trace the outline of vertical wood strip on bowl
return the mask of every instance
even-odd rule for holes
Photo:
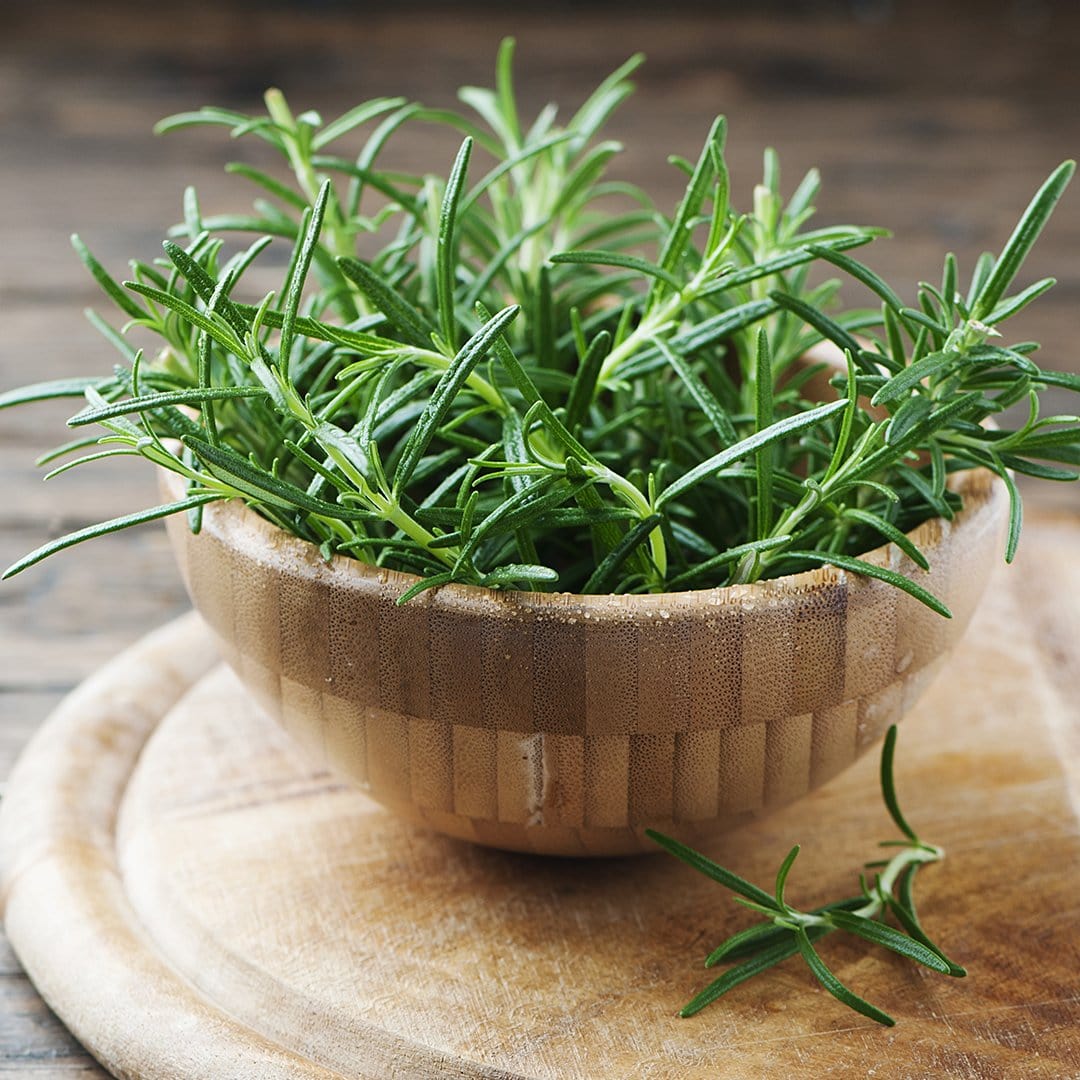
[[[720,779],[716,764],[720,756],[721,732],[716,729],[679,732],[675,736],[674,784],[674,817],[676,821],[688,822],[705,821],[716,816],[719,808],[719,787]]]
[[[793,709],[800,713],[812,712],[838,703],[843,699],[847,632],[847,591],[838,580],[823,586],[813,607],[799,607],[795,613],[794,634],[794,690]]]
[[[742,664],[741,714],[740,722],[745,725],[754,725],[791,714],[795,695],[794,675],[795,616],[788,605],[781,605],[771,581],[744,602],[744,618],[741,624]],[[768,672],[768,677],[761,677],[764,671]]]
[[[721,730],[718,758],[718,775],[719,809],[722,816],[744,811],[758,810],[763,806],[765,785],[766,724],[735,726]]]
[[[585,776],[584,811],[586,825],[604,827],[625,826],[628,822],[628,806],[630,779],[630,735],[589,735],[584,740]]]
[[[690,704],[686,727],[695,730],[714,730],[739,723],[743,712],[742,689],[743,682],[742,613],[741,604],[720,600],[715,590],[709,596],[709,602],[695,631],[691,636],[689,662]]]
[[[334,628],[335,632],[326,634],[328,643],[329,681],[334,694],[340,699],[352,701],[361,706],[375,706],[379,704],[379,670],[378,609],[377,600],[372,596],[352,596],[332,587],[329,591],[327,615],[328,626]]]
[[[534,625],[534,648],[532,670],[532,711],[535,729],[547,733],[579,734],[585,729],[586,705],[586,672],[582,661],[586,654],[586,627],[584,619],[556,608]]]
[[[398,803],[407,803],[411,789],[411,773],[409,755],[409,718],[398,713],[375,708],[368,710],[366,718],[366,760],[369,789],[374,797]]]
[[[401,715],[431,717],[430,670],[431,661],[429,624],[430,612],[430,596],[421,596],[409,604],[399,606],[396,602],[399,592],[391,583],[380,586],[377,610],[377,638],[379,673],[379,704],[383,710]]]
[[[410,718],[408,727],[409,781],[412,801],[423,810],[453,811],[455,807],[455,760],[453,728],[442,721]]]
[[[367,759],[367,715],[369,710],[328,692],[323,697],[322,706],[327,728],[325,745],[328,763],[339,771],[356,778],[361,785],[366,786],[370,783]]]
[[[279,678],[279,694],[281,705],[281,722],[297,742],[320,764],[325,764],[327,757],[327,744],[325,735],[326,723],[322,694],[305,683],[291,678],[282,673]]]
[[[811,740],[811,786],[816,787],[840,772],[855,760],[857,747],[856,732],[858,720],[858,701],[851,700],[814,713]]]
[[[467,817],[494,821],[498,819],[497,732],[464,725],[453,725],[453,745],[454,813]]]
[[[430,673],[430,718],[444,725],[486,726],[496,729],[502,726],[503,720],[498,714],[486,715],[482,705],[483,621],[462,617],[456,609],[430,608],[428,638],[430,653],[426,660]],[[502,691],[505,698],[515,697],[516,687],[503,685]]]
[[[530,613],[516,605],[508,604],[500,606],[498,616],[482,621],[479,664],[481,691],[480,709],[483,725],[492,729],[516,732],[531,732],[535,730],[532,702],[534,697],[533,620]]]
[[[848,596],[843,693],[843,700],[854,700],[889,683],[894,677],[895,640],[897,629],[897,605],[899,593],[896,589],[881,595],[873,582],[847,573],[845,583]]]
[[[589,735],[626,734],[637,729],[639,693],[639,633],[631,619],[614,619],[607,621],[596,621],[590,625],[585,641],[586,697],[586,728]]]
[[[813,714],[808,714],[784,718],[766,725],[766,737],[764,779],[764,802],[765,806],[780,805],[809,791],[811,776]]]
[[[585,822],[584,796],[585,784],[584,737],[577,735],[552,735],[541,736],[543,751],[543,777],[542,796],[544,824],[570,828],[580,828]]]
[[[661,607],[652,618],[639,621],[637,654],[638,676],[636,681],[638,694],[636,731],[643,733],[670,733],[684,727],[690,710],[690,639],[696,627],[689,619],[682,617],[672,618],[671,609]]]
[[[232,627],[230,639],[246,664],[254,664],[256,677],[263,677],[262,673],[268,670],[276,672],[284,669],[283,641],[287,640],[288,629],[283,624],[279,591],[282,586],[281,576],[265,563],[243,564],[234,551],[228,561],[229,577],[218,579],[215,587],[232,603],[228,621],[221,624]],[[221,546],[222,558],[230,549]]]
[[[504,730],[497,733],[497,818],[500,823],[526,824],[536,819],[541,809],[543,784],[542,767],[544,735]]]
[[[671,820],[674,810],[674,779],[675,733],[666,732],[653,734],[636,734],[629,737],[629,793],[628,802],[629,822]]]

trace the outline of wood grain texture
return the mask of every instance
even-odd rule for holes
[[[749,919],[711,884],[667,858],[573,862],[490,851],[405,824],[323,770],[313,770],[285,732],[255,708],[230,671],[213,667],[212,637],[191,617],[165,628],[107,667],[60,708],[17,769],[0,823],[6,929],[40,989],[81,1039],[116,1075],[164,1077],[546,1078],[623,1077],[677,1078],[852,1075],[1023,1078],[1072,1076],[1080,1069],[1077,916],[1080,839],[1069,776],[1076,759],[1059,737],[1080,727],[1074,695],[1064,693],[1051,667],[1076,663],[1076,640],[1057,642],[1058,658],[1040,647],[1035,625],[1042,616],[1019,575],[1001,575],[940,684],[931,689],[902,728],[899,779],[903,800],[950,857],[922,877],[921,910],[931,931],[971,972],[965,981],[934,977],[854,944],[829,941],[823,948],[840,976],[899,1018],[896,1029],[882,1029],[841,1009],[794,963],[743,987],[693,1021],[677,1020],[677,1007],[702,983],[701,955]],[[788,894],[807,906],[844,893],[876,838],[890,834],[869,760],[787,810],[725,836],[709,852],[753,880],[766,882],[779,853],[798,838],[804,853]],[[1075,559],[1056,567],[1061,585],[1080,586]]]
[[[666,206],[678,197],[682,179],[663,162],[668,151],[692,155],[716,110],[729,113],[737,199],[745,206],[766,144],[781,150],[787,190],[811,164],[823,169],[823,220],[856,219],[889,227],[896,236],[866,253],[874,266],[910,297],[915,281],[937,273],[940,252],[951,247],[968,267],[979,251],[999,246],[1040,176],[1080,146],[1080,66],[1074,62],[1080,7],[1070,0],[871,3],[818,2],[646,7],[589,7],[440,5],[363,11],[342,2],[298,6],[193,0],[177,10],[110,0],[37,0],[0,11],[0,312],[0,387],[108,366],[113,354],[84,323],[80,310],[100,298],[68,247],[68,233],[78,230],[110,268],[121,274],[129,257],[154,258],[164,227],[179,217],[183,184],[197,183],[207,212],[243,211],[251,197],[220,168],[249,149],[208,132],[154,140],[149,129],[159,117],[209,101],[253,111],[266,84],[281,85],[300,107],[316,107],[328,118],[362,98],[396,92],[447,105],[459,83],[487,83],[498,36],[517,34],[522,97],[533,110],[552,98],[576,104],[602,74],[638,48],[649,53],[635,98],[617,115],[612,133],[628,146],[617,175],[643,183]],[[187,603],[161,530],[142,530],[78,549],[0,588],[0,774],[64,693],[141,635],[183,609]],[[154,479],[123,460],[43,486],[31,459],[63,438],[63,405],[0,415],[0,559],[5,565],[48,538],[153,501]],[[1018,334],[1044,340],[1046,364],[1080,371],[1074,339],[1080,282],[1080,203],[1071,189],[1024,273],[1057,276],[1060,285],[1017,321]],[[16,973],[0,1006],[0,1071],[37,1078],[101,1075]],[[1045,557],[1076,557],[1076,485],[1034,485],[1029,506],[1059,506],[1067,513]],[[445,169],[455,148],[419,128],[396,144],[402,166]],[[1045,551],[1031,514],[1020,559]],[[1076,693],[1080,671],[1054,668]],[[1061,395],[1053,410],[1075,412],[1075,402]]]

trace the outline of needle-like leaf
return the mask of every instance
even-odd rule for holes
[[[454,269],[456,261],[456,225],[458,206],[461,199],[473,143],[471,138],[467,137],[462,143],[447,181],[439,217],[438,233],[436,241],[437,263],[436,289],[442,339],[452,351],[456,348],[457,334],[454,304]]]
[[[885,1026],[895,1026],[895,1020],[886,1013],[871,1004],[846,987],[821,960],[803,927],[798,927],[795,932],[797,946],[814,975],[828,992],[850,1008]]]
[[[81,529],[49,542],[19,559],[4,571],[2,578],[6,579],[15,575],[53,554],[87,540],[188,510],[222,498],[220,494],[210,493],[193,496],[177,502],[150,508]]]
[[[951,618],[951,613],[945,605],[925,589],[904,575],[890,569],[859,559],[834,553],[830,554],[805,550],[787,550],[786,555],[792,559],[799,559],[824,565],[832,565],[840,569],[886,582],[902,590],[944,617]]]
[[[445,373],[433,390],[401,456],[394,478],[394,486],[399,492],[408,481],[414,469],[476,365],[483,359],[495,341],[521,310],[513,305],[500,312],[469,339],[448,366]]]
[[[663,848],[695,869],[749,900],[769,910],[782,914],[784,910],[773,896],[734,873],[724,868],[677,840],[651,829],[647,829],[646,834]]]
[[[897,736],[897,729],[893,724],[886,733],[881,755],[879,775],[882,795],[890,816],[900,831],[913,842],[918,843],[917,834],[907,822],[900,809],[895,789],[894,771],[895,748]]]
[[[1075,161],[1068,160],[1058,166],[1035,195],[993,266],[992,270],[971,307],[974,319],[982,319],[992,313],[1019,270],[1042,230],[1075,171]]]
[[[846,401],[835,401],[778,421],[718,453],[691,469],[662,492],[657,501],[658,508],[682,495],[700,482],[729,465],[776,441],[819,424],[825,419],[845,407]]]
[[[208,401],[223,401],[266,396],[266,390],[257,386],[227,387],[198,387],[187,390],[169,391],[122,400],[105,405],[85,409],[69,419],[68,425],[73,427],[82,426],[133,413],[143,413],[176,405],[195,405]]]
[[[799,947],[792,931],[784,931],[788,939],[761,951],[737,966],[730,969],[689,1001],[680,1011],[679,1015],[685,1018],[692,1017],[723,995],[741,983],[760,974],[779,963],[798,953]]]
[[[951,966],[936,951],[880,922],[848,912],[835,912],[829,916],[831,922],[838,928],[847,931],[943,974],[951,974]]]
[[[292,262],[292,272],[287,283],[286,301],[282,316],[282,323],[279,347],[279,365],[283,373],[287,374],[289,366],[296,321],[301,298],[316,245],[318,241],[332,188],[329,181],[325,181],[320,188],[317,199],[306,217],[306,227],[299,238],[297,250]]]

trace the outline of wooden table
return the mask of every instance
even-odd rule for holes
[[[887,4],[803,4],[797,16],[759,5],[752,16],[700,7],[669,15],[603,5],[589,10],[443,8],[361,18],[352,5],[327,5],[307,15],[265,5],[254,13],[196,1],[177,8],[42,2],[0,14],[0,316],[0,386],[101,368],[112,359],[79,314],[98,297],[66,243],[76,229],[119,276],[128,257],[152,258],[165,226],[178,218],[182,186],[194,181],[208,210],[244,209],[249,197],[220,167],[240,151],[219,132],[189,133],[155,141],[149,127],[161,115],[209,102],[255,111],[265,85],[281,85],[295,103],[331,115],[363,98],[394,92],[444,104],[461,83],[488,83],[497,40],[508,31],[517,35],[522,96],[528,109],[554,97],[572,106],[605,73],[638,48],[650,53],[635,96],[616,117],[612,131],[628,145],[617,171],[673,204],[682,182],[662,156],[694,153],[714,112],[728,113],[736,200],[746,205],[764,145],[780,148],[788,188],[812,164],[823,168],[822,217],[886,225],[897,237],[875,247],[869,261],[910,296],[914,281],[939,275],[941,250],[952,248],[968,268],[978,251],[999,246],[1033,189],[1057,162],[1080,148],[1080,69],[1073,54],[1080,30],[1080,9],[1069,3],[1017,3],[996,15],[978,3],[907,3],[900,19]],[[88,545],[0,587],[0,776],[59,697],[127,644],[187,607],[161,531],[151,528]],[[47,537],[150,503],[153,483],[144,470],[111,463],[40,486],[31,459],[64,437],[62,405],[0,415],[0,559],[6,564]],[[0,946],[0,1071],[37,1078],[102,1075],[37,998],[10,951]],[[1080,286],[1080,190],[1070,191],[1024,274],[1058,276],[1059,286],[1016,322],[1016,332],[1043,340],[1047,365],[1080,370],[1072,344]],[[1077,489],[1041,488],[1031,493],[1031,535],[1040,528],[1080,554]],[[446,169],[453,148],[416,134],[400,142],[401,159],[419,168]]]

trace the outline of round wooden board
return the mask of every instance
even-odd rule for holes
[[[951,857],[921,878],[921,909],[929,930],[972,972],[967,980],[949,980],[859,945],[829,940],[822,949],[839,976],[900,1021],[891,1031],[850,1013],[822,991],[797,960],[747,984],[693,1020],[678,1020],[676,1009],[706,981],[701,959],[721,938],[752,920],[722,890],[667,857],[569,861],[496,852],[430,834],[396,820],[351,787],[306,766],[285,735],[250,705],[232,675],[217,665],[206,630],[190,615],[125,653],[68,699],[36,738],[12,780],[0,820],[5,920],[13,944],[42,994],[89,1049],[116,1075],[157,1078],[812,1077],[831,1075],[1017,1077],[1075,1075],[1080,1068],[1076,925],[1080,847],[1066,774],[1071,762],[1062,733],[1075,731],[1072,707],[1051,676],[1047,649],[1039,644],[1029,581],[1025,607],[998,587],[949,668],[901,730],[898,779],[909,814]],[[795,806],[719,840],[709,854],[765,886],[792,842],[804,844],[787,895],[808,906],[851,893],[860,864],[891,831],[878,796],[873,756]]]

